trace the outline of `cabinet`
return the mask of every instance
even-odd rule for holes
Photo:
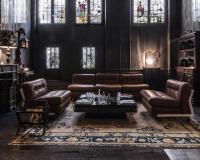
[[[200,81],[199,82],[200,72],[200,31],[199,31],[192,33],[182,36],[178,39],[178,65],[176,68],[176,75],[178,80],[185,81],[189,83],[194,90],[194,95],[193,99],[195,104],[198,105],[200,104],[200,84],[198,84]]]
[[[16,91],[17,73],[17,65],[0,65],[0,99],[0,114],[5,113],[10,111],[10,109],[16,106]]]

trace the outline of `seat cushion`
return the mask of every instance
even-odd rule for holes
[[[143,76],[143,74],[137,74],[133,73],[135,74],[120,74],[120,83],[123,84],[139,84],[144,83]]]
[[[71,84],[68,86],[68,90],[72,91],[73,92],[93,92],[94,90],[94,85],[84,84]]]
[[[94,86],[95,82],[95,74],[73,74],[72,77],[72,83],[75,84],[93,84]]]
[[[96,84],[95,89],[98,90],[99,89],[105,91],[116,92],[120,92],[121,90],[121,85],[119,84]]]
[[[38,98],[38,100],[46,100],[48,101],[50,106],[53,105],[59,105],[63,103],[70,98],[71,92],[72,91],[64,90],[56,90],[58,91],[53,91],[46,94]]]
[[[123,84],[122,87],[123,92],[139,92],[143,89],[149,89],[149,85],[145,84]]]
[[[179,105],[179,104],[175,98],[169,96],[162,92],[151,90],[142,90],[141,92],[143,99],[149,103],[152,107],[169,107],[167,108],[174,107],[172,108],[177,107],[178,109]]]
[[[96,84],[119,84],[119,74],[113,73],[97,73],[96,76]]]

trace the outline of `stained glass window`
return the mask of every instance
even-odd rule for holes
[[[42,23],[51,23],[51,0],[39,0],[39,22]]]
[[[192,0],[192,16],[193,14],[192,18],[193,16],[193,21],[196,22],[200,22],[200,0]]]
[[[86,0],[76,0],[76,23],[79,24],[87,24],[88,22],[88,1]]]
[[[148,21],[148,0],[134,0],[134,23],[147,23]]]
[[[165,0],[151,0],[150,3],[150,22],[153,23],[163,23],[165,20]]]
[[[43,23],[47,24],[52,23],[65,23],[65,0],[39,0],[39,5],[38,3],[39,9],[39,23]]]
[[[95,69],[95,47],[83,47],[82,50],[82,68],[85,69]]]
[[[98,24],[102,23],[102,0],[76,0],[76,23],[79,24],[86,24],[90,23],[94,24]]]
[[[101,0],[90,0],[90,22],[93,23],[101,23],[102,21],[102,5]]]
[[[54,23],[65,23],[65,0],[54,0]]]
[[[136,23],[142,24],[149,23],[164,23],[165,21],[165,0],[133,0],[133,22]]]
[[[60,61],[59,54],[60,54],[59,47],[47,47],[46,50],[46,65],[47,69],[59,69],[60,65]]]

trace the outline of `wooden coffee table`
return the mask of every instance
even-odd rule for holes
[[[137,112],[137,104],[134,100],[132,95],[124,94],[120,94],[120,99],[119,96],[111,97],[106,96],[102,96],[103,98],[99,97],[93,93],[89,93],[91,94],[83,94],[75,101],[74,110],[76,112],[84,112],[86,113],[86,117],[94,118],[99,117],[122,117],[126,116],[126,113],[129,112]]]

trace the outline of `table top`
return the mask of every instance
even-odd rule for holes
[[[82,94],[75,102],[75,107],[80,106],[111,106],[115,107],[128,106],[136,106],[136,102],[134,100],[133,96],[129,94],[124,94],[118,93],[117,96],[112,96],[103,94],[101,95],[94,94],[93,92],[89,92],[85,94]]]

